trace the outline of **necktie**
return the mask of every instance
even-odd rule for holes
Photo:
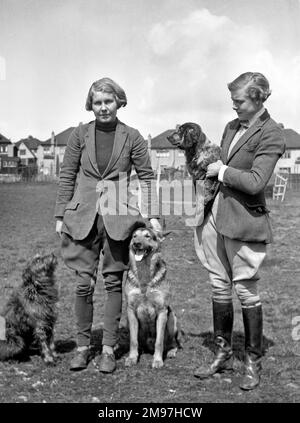
[[[249,122],[247,121],[240,121],[240,124],[243,129],[248,129],[249,127]]]

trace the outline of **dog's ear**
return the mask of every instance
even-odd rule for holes
[[[202,131],[201,127],[197,123],[191,122],[187,122],[179,126],[179,131],[183,133],[184,131],[189,130],[193,130],[195,133],[200,134]]]
[[[140,222],[135,222],[130,228],[130,238],[132,235],[137,229],[142,228],[146,228],[147,226],[146,222],[138,221]]]
[[[207,140],[207,138],[205,134],[203,134],[205,133],[201,131],[198,136],[199,141],[201,145],[205,145],[204,144]]]
[[[184,143],[186,148],[190,148],[193,145],[197,144],[199,141],[200,137],[202,133],[201,127],[197,124],[192,122],[187,122],[180,126],[179,131],[179,132],[184,139]]]

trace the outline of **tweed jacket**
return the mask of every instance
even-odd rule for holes
[[[239,120],[235,119],[227,124],[221,142],[221,160],[229,167],[224,171],[223,180],[219,187],[219,199],[216,214],[216,228],[219,233],[232,239],[250,242],[258,242],[269,243],[273,241],[269,215],[269,211],[266,206],[264,190],[274,170],[276,163],[285,150],[284,134],[281,128],[270,116],[267,109],[249,129],[239,139],[228,156],[228,150],[231,142],[240,126]]]
[[[142,222],[144,217],[157,217],[157,202],[156,193],[153,182],[154,176],[148,152],[147,144],[138,131],[118,121],[111,158],[103,174],[99,172],[96,160],[95,133],[95,120],[87,124],[82,124],[75,128],[68,141],[61,169],[55,211],[55,218],[63,218],[63,224],[62,231],[68,234],[75,240],[82,240],[88,235],[94,223],[97,213],[102,214],[105,228],[109,236],[115,240],[124,240],[130,235],[133,227],[137,224]],[[128,200],[128,187],[132,166],[135,167],[142,188],[142,202],[144,213],[142,217],[138,208]],[[150,207],[155,211],[153,214],[149,213]]]

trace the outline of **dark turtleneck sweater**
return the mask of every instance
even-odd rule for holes
[[[104,124],[96,120],[95,131],[96,154],[96,158],[100,174],[103,175],[104,172],[108,164],[112,154],[113,147],[115,135],[115,132],[118,121],[108,123]]]

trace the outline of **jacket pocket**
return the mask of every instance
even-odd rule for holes
[[[249,142],[245,144],[241,147],[241,150],[243,150],[251,152],[255,151],[259,143],[259,140],[254,140],[256,141]]]
[[[250,210],[255,212],[259,214],[265,214],[270,213],[270,210],[266,208],[266,206],[262,204],[253,204],[245,203],[246,205]]]

